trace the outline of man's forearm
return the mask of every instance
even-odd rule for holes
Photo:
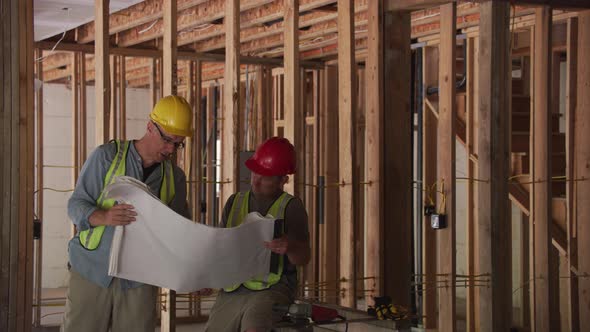
[[[311,251],[308,242],[292,241],[289,247],[287,254],[290,262],[294,264],[300,266],[305,265],[310,261]]]

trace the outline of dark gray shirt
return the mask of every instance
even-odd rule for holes
[[[290,200],[285,209],[285,213],[284,218],[287,237],[291,240],[302,242],[309,242],[308,217],[306,210],[302,202],[299,198],[295,197]],[[263,199],[257,198],[251,191],[249,201],[248,212],[258,212],[262,215],[266,215],[271,206],[280,195],[273,199]],[[297,273],[296,268],[289,260],[285,254],[285,259],[286,265],[281,280],[284,283],[294,292],[297,287]],[[225,227],[236,194],[232,194],[227,201],[224,207],[222,214],[221,227]]]
[[[105,176],[116,154],[117,149],[116,144],[112,142],[97,147],[84,164],[74,191],[68,202],[68,214],[72,221],[76,225],[78,232],[91,228],[88,218],[98,208],[96,202],[103,189]],[[109,286],[114,277],[108,276],[108,266],[110,249],[115,227],[107,226],[103,234],[98,248],[94,250],[89,250],[81,246],[78,233],[71,239],[68,246],[69,260],[72,269],[87,279],[105,288]],[[183,171],[175,165],[173,175],[174,175],[175,195],[169,206],[176,212],[190,219],[190,214],[186,200],[186,177]],[[143,164],[140,156],[132,142],[129,147],[126,159],[126,175],[143,181]],[[161,169],[162,165],[158,165],[156,169],[144,181],[148,186],[153,194],[158,198],[162,180]],[[121,285],[123,289],[139,287],[141,283],[121,279]]]

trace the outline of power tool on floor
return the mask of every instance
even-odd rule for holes
[[[344,318],[338,314],[338,311],[334,309],[322,307],[318,305],[313,305],[309,303],[294,303],[286,305],[277,304],[273,305],[273,312],[282,313],[283,316],[295,322],[309,321],[310,320],[316,323],[320,323],[331,322],[339,318],[344,320]]]
[[[387,296],[382,296],[380,297],[374,297],[375,306],[369,306],[367,310],[368,314],[375,317],[380,320],[393,320],[397,321],[402,320],[408,318],[408,310],[401,306],[392,304],[391,297]]]

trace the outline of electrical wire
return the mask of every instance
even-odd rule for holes
[[[66,14],[64,30],[60,38],[55,44],[49,51],[48,54],[45,55],[35,59],[35,62],[41,62],[50,55],[52,55],[55,50],[57,47],[65,37],[68,29],[67,30],[67,25],[70,21],[70,8],[65,7],[63,10],[68,14]]]
[[[138,30],[138,34],[142,34],[148,31],[153,28],[158,21],[158,19],[155,20],[146,28],[139,31]]]

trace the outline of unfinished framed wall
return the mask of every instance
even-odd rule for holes
[[[416,318],[428,329],[453,330],[464,324],[468,331],[482,326],[500,330],[511,327],[584,330],[586,316],[586,259],[583,242],[588,219],[582,203],[587,199],[584,143],[587,76],[588,13],[536,7],[507,8],[508,4],[435,1],[301,1],[288,1],[286,7],[270,1],[231,2],[211,9],[214,17],[223,17],[223,25],[198,18],[197,10],[178,3],[180,15],[211,26],[194,26],[179,19],[180,35],[171,24],[156,24],[135,41],[130,31],[142,31],[149,23],[118,32],[117,46],[108,44],[110,23],[98,19],[95,31],[79,29],[80,40],[96,41],[95,45],[67,42],[59,46],[66,59],[42,62],[38,70],[44,80],[64,83],[71,76],[72,161],[71,170],[73,181],[86,157],[87,137],[95,129],[95,145],[109,138],[130,138],[129,87],[144,88],[152,104],[173,90],[192,101],[196,134],[176,161],[187,173],[190,203],[195,220],[216,226],[226,199],[249,179],[239,175],[239,151],[251,151],[269,136],[285,136],[297,143],[299,169],[288,189],[302,198],[308,210],[312,260],[301,272],[301,299],[322,301],[364,310],[376,295],[391,295],[396,303],[411,308],[415,299],[422,304]],[[180,293],[176,299],[167,298],[168,329],[180,322],[206,320],[208,300]],[[423,80],[422,122],[415,127],[411,102],[411,48],[421,48]],[[424,191],[420,205],[433,205],[448,216],[449,228],[434,231],[429,218],[411,210],[412,187],[420,180]],[[412,179],[413,130],[423,136],[421,179]],[[96,89],[97,124],[86,129],[88,86]],[[422,226],[420,251],[412,251],[412,212]],[[458,174],[454,149],[466,147],[465,174]],[[509,223],[520,223],[520,236],[508,251]],[[511,281],[509,262],[505,257],[519,255],[516,282]],[[270,22],[277,15],[289,18],[283,23],[262,28],[253,22]],[[412,255],[421,255],[422,273],[412,271]],[[513,311],[505,309],[513,304],[508,291],[519,295],[519,307]],[[462,221],[457,206],[465,201],[467,216]],[[518,208],[515,219],[506,215],[511,203]],[[563,262],[561,274],[549,273],[559,262]],[[461,181],[467,182],[464,196],[456,186]],[[466,305],[455,305],[464,297],[458,288],[465,288]],[[511,62],[493,62],[503,58],[509,48]],[[467,227],[465,239],[457,237],[463,226]],[[565,129],[559,127],[559,118],[566,118]],[[560,282],[566,291],[555,293]],[[465,254],[456,251],[465,242]],[[67,74],[59,72],[64,60]],[[47,51],[51,44],[36,44]],[[419,289],[413,294],[410,281]],[[546,143],[534,145],[543,136]],[[456,272],[465,265],[465,274]],[[37,213],[43,218],[42,204]],[[41,148],[36,158],[43,159]]]

